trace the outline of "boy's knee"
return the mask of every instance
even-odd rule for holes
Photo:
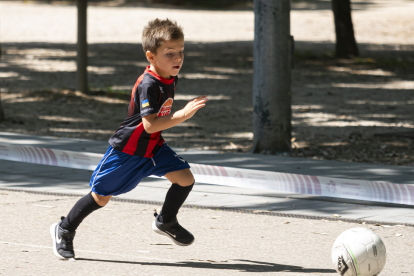
[[[91,192],[93,197],[98,205],[102,206],[102,207],[106,205],[110,200],[112,196],[111,195],[107,196],[102,196],[97,194],[93,192]]]
[[[184,187],[190,186],[194,184],[195,180],[193,175],[190,169],[185,169],[182,174],[180,178],[176,183],[181,186]]]
[[[188,172],[181,176],[176,182],[172,182],[172,183],[176,183],[181,186],[183,187],[187,187],[193,185],[195,182],[194,176],[193,175],[189,169]]]
[[[185,169],[179,171],[171,172],[165,175],[166,178],[172,183],[176,183],[180,186],[184,187],[191,186],[195,181],[194,177],[190,170],[191,169]]]
[[[195,182],[194,178],[191,178],[190,180],[190,178],[186,180],[181,182],[182,183],[178,182],[177,184],[183,187],[187,187],[193,185]]]

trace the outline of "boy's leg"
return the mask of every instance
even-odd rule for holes
[[[94,211],[106,205],[110,200],[112,196],[101,196],[93,192],[90,192],[85,196],[80,199],[72,208],[67,216],[63,220],[60,226],[63,229],[71,231],[75,231],[83,220],[85,218]]]
[[[194,177],[189,169],[183,169],[183,170],[171,172],[166,174],[165,177],[173,183],[167,193],[160,215],[155,214],[156,218],[152,226],[154,231],[170,238],[175,244],[182,246],[188,246],[194,242],[194,236],[179,224],[176,216],[180,208],[188,196],[194,185]]]
[[[93,192],[90,192],[85,196],[80,199],[72,208],[69,213],[66,217],[62,217],[62,221],[58,223],[53,224],[50,229],[53,241],[53,246],[54,254],[59,257],[66,259],[75,257],[74,253],[73,244],[73,240],[76,233],[76,230],[81,222],[90,214],[94,211],[106,205],[110,201],[111,196],[100,196]]]
[[[168,173],[165,176],[172,184],[166,195],[165,201],[160,214],[162,222],[169,222],[174,219],[177,215],[179,210],[185,201],[192,189],[194,184],[194,177],[190,170],[191,169],[184,169],[182,170],[176,171]]]

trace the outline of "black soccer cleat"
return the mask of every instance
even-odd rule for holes
[[[50,233],[52,237],[53,241],[53,251],[56,256],[62,259],[70,259],[75,257],[73,246],[73,240],[75,236],[76,232],[77,231],[71,231],[63,229],[60,226],[62,222],[61,220],[61,222],[52,224],[50,228]],[[60,219],[62,220],[65,218],[63,217]]]
[[[153,230],[157,233],[168,237],[176,244],[180,246],[186,246],[191,245],[194,241],[194,236],[188,231],[179,224],[177,218],[174,218],[171,222],[165,223],[160,222],[159,219],[160,216],[156,213],[154,213],[155,219],[152,225]]]

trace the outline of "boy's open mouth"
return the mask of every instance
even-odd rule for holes
[[[172,68],[177,69],[181,68],[179,67],[181,66],[175,66]]]

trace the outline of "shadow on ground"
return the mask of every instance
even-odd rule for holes
[[[414,59],[412,55],[413,46],[359,44],[362,57],[349,60],[340,60],[332,57],[334,44],[326,42],[317,43],[297,41],[292,85],[293,99],[293,135],[295,139],[293,156],[360,162],[406,165],[414,164],[413,135],[398,138],[387,136],[373,138],[375,134],[412,132],[414,95],[410,92],[414,87]],[[76,87],[76,46],[71,44],[27,43],[4,43],[0,72],[3,77],[1,81],[1,94],[7,121],[0,125],[1,130],[40,135],[83,138],[106,141],[111,136],[125,117],[131,88],[147,64],[140,44],[90,44],[89,49],[89,84],[91,93],[86,95],[73,91]],[[187,147],[203,149],[215,149],[227,152],[249,152],[251,148],[253,122],[252,114],[253,42],[199,43],[186,43],[186,59],[180,76],[173,110],[181,108],[194,96],[204,94],[211,100],[192,120],[164,132],[164,136],[174,147]]]
[[[123,261],[102,259],[98,259],[78,258],[77,261],[100,262],[105,262],[125,264],[133,264],[149,266],[166,267],[185,267],[196,268],[211,269],[215,269],[223,271],[228,270],[235,270],[243,272],[259,272],[257,273],[266,272],[289,272],[312,273],[335,273],[335,270],[331,269],[311,268],[306,268],[298,266],[285,265],[279,264],[269,263],[247,260],[233,260],[238,261],[249,263],[250,264],[236,264],[220,263],[198,262],[187,261],[176,263],[165,263],[145,262]]]

